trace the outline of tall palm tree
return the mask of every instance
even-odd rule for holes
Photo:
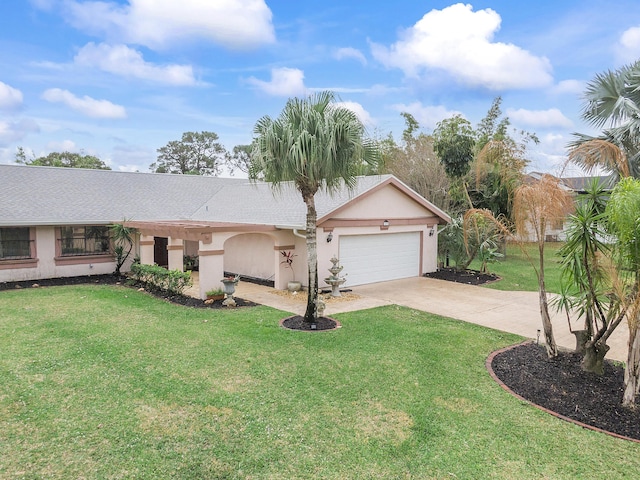
[[[344,183],[349,188],[355,187],[356,177],[362,170],[363,165],[373,165],[379,161],[380,155],[375,142],[365,138],[365,128],[354,112],[336,104],[336,96],[331,92],[325,91],[303,99],[297,98],[289,99],[279,116],[275,120],[267,116],[260,118],[254,128],[255,138],[250,176],[271,182],[274,188],[278,188],[282,182],[293,182],[301,194],[307,209],[306,220],[306,235],[308,274],[308,300],[304,318],[306,322],[315,323],[317,319],[317,303],[318,289],[315,193],[322,188],[332,193]]]
[[[588,83],[584,97],[585,101],[581,118],[594,127],[602,129],[602,134],[596,137],[575,133],[576,139],[569,144],[569,161],[582,166],[589,172],[599,167],[620,177],[632,176],[636,178],[640,177],[640,60],[613,71],[608,71],[596,75],[594,79]]]

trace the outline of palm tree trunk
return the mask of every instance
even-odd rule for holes
[[[313,194],[304,196],[304,200],[307,207],[306,224],[306,239],[307,253],[308,275],[308,290],[307,307],[304,317],[304,321],[308,323],[316,323],[317,319],[318,278],[317,269],[317,250],[316,227],[317,214],[315,206],[315,199]]]
[[[638,382],[640,375],[640,330],[635,322],[634,326],[630,325],[629,339],[628,348],[627,367],[624,372],[624,381],[623,406],[628,407],[635,407],[635,400],[638,390]]]
[[[557,347],[553,333],[552,325],[549,312],[546,288],[544,278],[544,238],[541,242],[539,239],[539,268],[538,272],[539,294],[539,303],[547,354],[549,358],[555,358],[558,354]]]

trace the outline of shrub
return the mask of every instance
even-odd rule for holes
[[[173,293],[181,294],[188,286],[192,285],[190,272],[181,272],[177,270],[168,270],[157,265],[146,265],[135,263],[131,266],[132,279],[153,288]]]

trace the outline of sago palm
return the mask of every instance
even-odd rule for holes
[[[279,116],[275,120],[267,116],[260,118],[254,128],[255,137],[250,177],[264,179],[277,188],[284,182],[293,182],[301,194],[306,206],[306,235],[308,274],[308,297],[305,322],[314,323],[317,319],[317,300],[318,290],[315,195],[318,190],[325,189],[330,192],[337,190],[343,183],[351,189],[355,184],[357,175],[363,171],[363,166],[377,163],[380,157],[374,141],[365,138],[365,128],[354,112],[338,105],[332,92],[322,92],[303,99],[297,98],[289,99]]]

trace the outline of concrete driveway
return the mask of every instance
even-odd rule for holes
[[[328,304],[326,314],[328,315],[394,304],[444,316],[531,338],[536,340],[538,329],[542,329],[537,292],[508,292],[421,277],[403,279],[377,283],[352,288],[353,292],[360,297],[353,300]],[[237,296],[297,314],[304,314],[306,293],[301,292],[302,299],[293,300],[273,293],[273,289],[243,282],[238,285]],[[628,331],[626,323],[620,325],[608,342],[611,348],[607,358],[626,362]],[[552,319],[557,345],[571,349],[575,348],[575,340],[569,329],[566,316],[555,314],[551,308]],[[540,340],[544,339],[541,331]]]
[[[353,291],[362,297],[383,300],[423,311],[461,320],[533,339],[537,338],[538,329],[542,329],[538,292],[509,292],[421,277],[417,277],[355,287]],[[575,348],[575,337],[570,333],[566,315],[557,313],[550,307],[554,334],[557,345],[571,349]],[[625,323],[620,325],[608,341],[611,348],[606,358],[626,361],[627,351],[628,328]],[[544,342],[544,336],[541,331],[540,338]],[[575,324],[573,328],[578,329],[581,325]]]

